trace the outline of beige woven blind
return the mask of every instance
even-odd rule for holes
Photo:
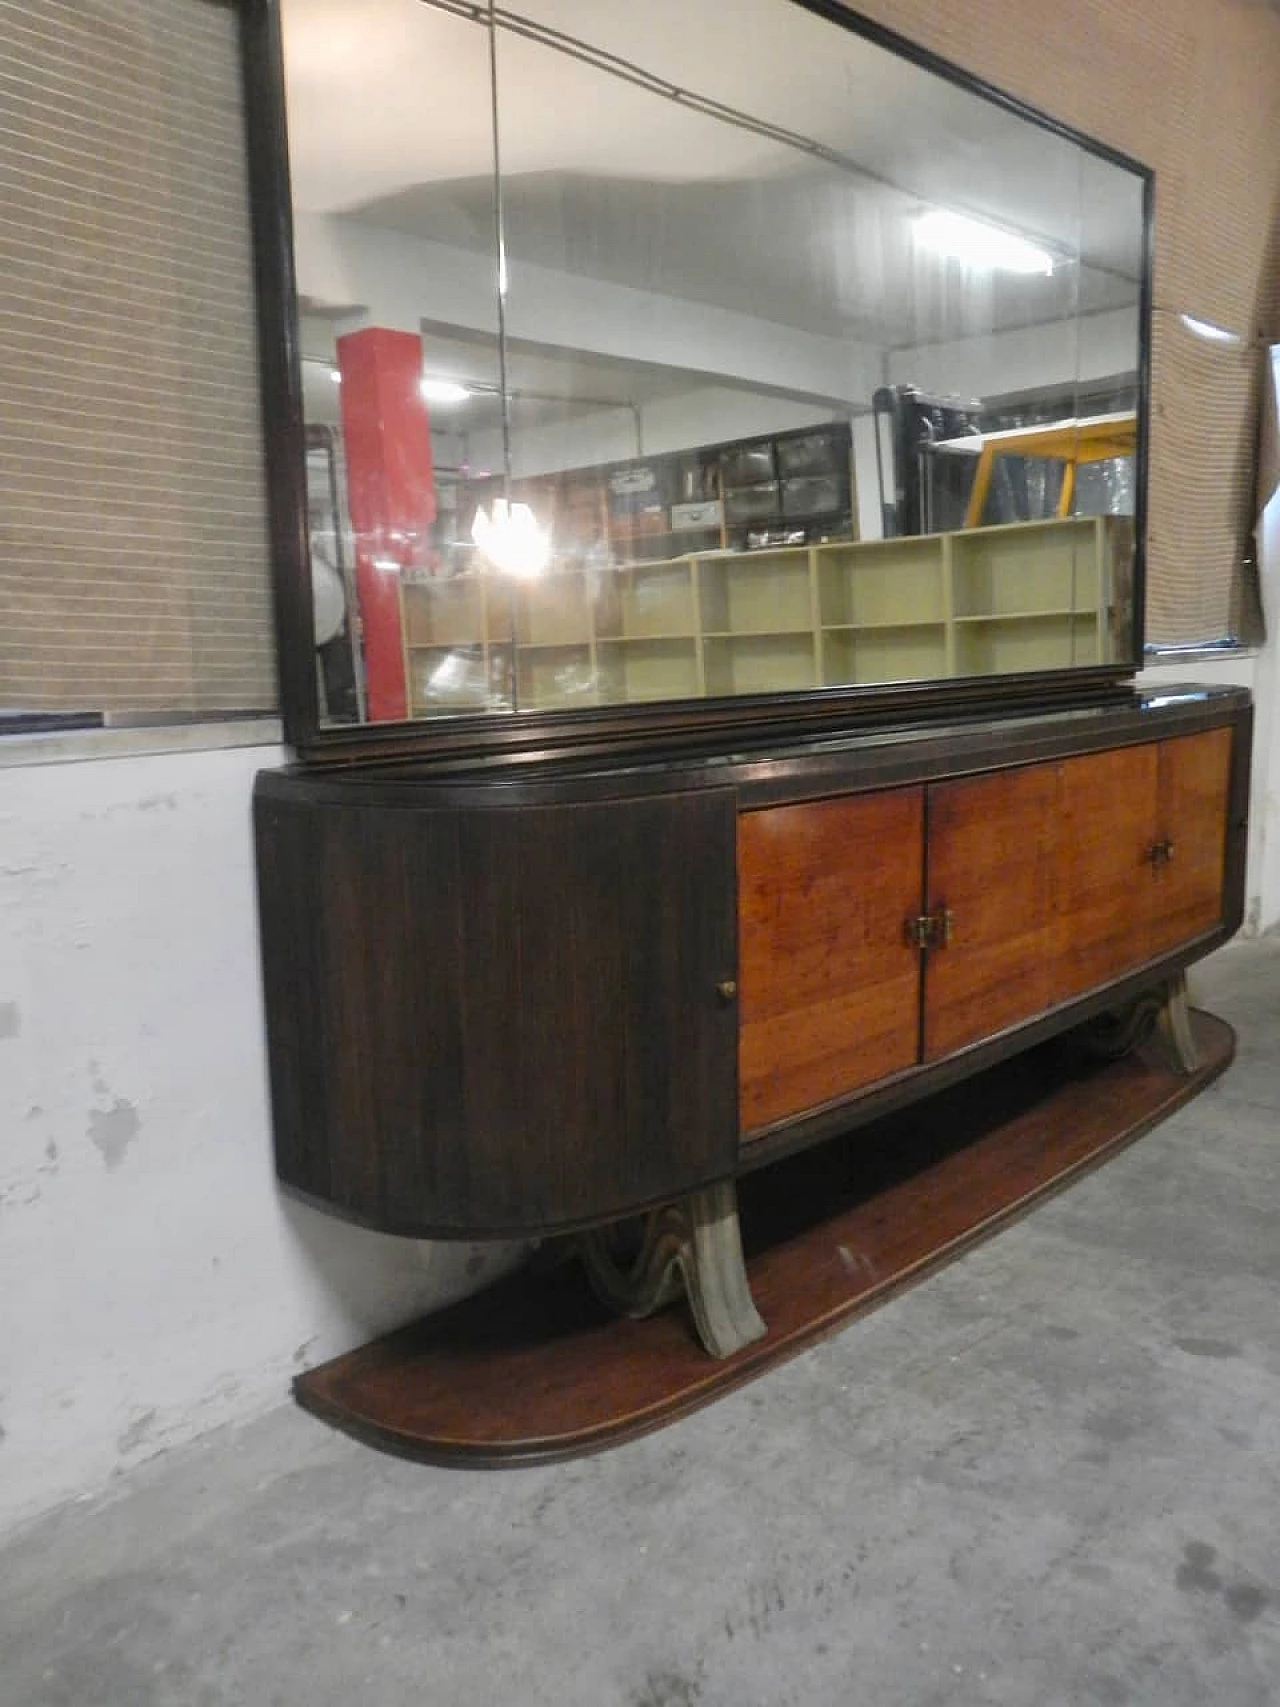
[[[243,132],[235,9],[203,0],[0,0],[0,708],[193,711],[269,708],[275,697]]]
[[[1258,0],[983,0],[981,4],[939,5],[936,0],[858,0],[855,8],[1153,168],[1157,177],[1152,453],[1149,523],[1147,641],[1172,644],[1240,634],[1242,618],[1241,559],[1250,528],[1261,343],[1239,353],[1194,343],[1176,318],[1184,312],[1260,341],[1280,333],[1280,256],[1277,252],[1280,164],[1280,10]]]

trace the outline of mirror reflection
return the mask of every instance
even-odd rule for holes
[[[583,0],[523,0],[519,11],[433,0],[284,0],[283,21],[310,491],[317,672],[327,722],[600,706],[1130,662],[1144,185],[1137,175],[786,0],[747,0],[726,16],[711,0],[652,0],[643,8]]]

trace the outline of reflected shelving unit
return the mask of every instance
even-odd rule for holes
[[[500,705],[513,663],[520,708],[545,709],[996,674],[1111,662],[1114,656],[1116,565],[1130,545],[1131,525],[1125,517],[1087,517],[1012,524],[966,532],[734,552],[713,551],[612,568],[554,569],[540,580],[514,587],[484,573],[406,583],[403,590],[406,667],[413,717]]]

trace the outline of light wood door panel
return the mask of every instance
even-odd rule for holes
[[[829,1101],[917,1063],[919,1041],[919,953],[906,941],[906,920],[919,914],[923,888],[923,788],[910,789],[748,812],[739,819],[738,847],[740,934],[740,1103],[743,1134]]]
[[[1149,952],[1154,955],[1166,952],[1210,930],[1220,923],[1224,913],[1226,840],[1233,737],[1231,728],[1221,728],[1160,743],[1156,840],[1170,845],[1169,858],[1153,866],[1153,908]]]
[[[951,941],[928,952],[925,976],[924,1059],[935,1060],[1046,1010],[1054,1001],[1062,765],[1042,764],[931,787],[928,795],[928,911],[936,920],[947,910],[951,916]]]
[[[742,814],[738,830],[740,937],[740,1118],[746,1136],[917,1064],[941,1059],[1133,972],[1219,925],[1223,916],[1226,839],[1233,733],[1222,729],[932,785]],[[922,953],[907,940],[905,922],[926,912],[936,923],[949,914],[950,940]],[[1152,856],[1167,843],[1171,857]]]
[[[1150,955],[1152,868],[1149,851],[1154,844],[1159,756],[1155,743],[1103,752],[1069,760],[1062,765],[1060,880],[1055,1002],[1095,988],[1140,966]]]

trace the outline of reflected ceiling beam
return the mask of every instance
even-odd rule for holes
[[[770,141],[935,211],[964,215],[988,225],[1000,225],[1009,232],[1046,249],[1056,261],[1084,262],[1084,255],[1064,255],[1060,241],[1025,224],[1002,221],[988,209],[951,197],[944,206],[918,189],[875,170],[844,151],[673,82],[628,59],[513,10],[471,0],[419,0],[430,9],[457,16],[488,30],[502,30],[536,43],[687,110]],[[1089,261],[1100,271],[1136,282],[1136,276],[1095,261]]]
[[[1086,384],[1136,372],[1140,340],[1137,308],[1102,311],[1075,321],[1013,329],[990,337],[964,338],[889,352],[889,380],[955,396],[982,398],[1074,384]]]
[[[675,370],[842,407],[866,401],[882,379],[883,351],[701,303],[522,263],[512,269],[507,302],[507,330],[513,349],[523,343]],[[310,309],[343,319],[342,330],[374,324],[418,333],[427,321],[492,340],[497,364],[496,290],[492,257],[377,227],[351,216],[298,213],[294,218],[298,290]]]
[[[431,9],[467,19],[487,29],[492,25],[537,43],[694,112],[774,142],[901,193],[913,194],[887,177],[879,175],[841,151],[802,134],[780,126],[664,78],[627,59],[516,12],[466,0],[420,0]]]

